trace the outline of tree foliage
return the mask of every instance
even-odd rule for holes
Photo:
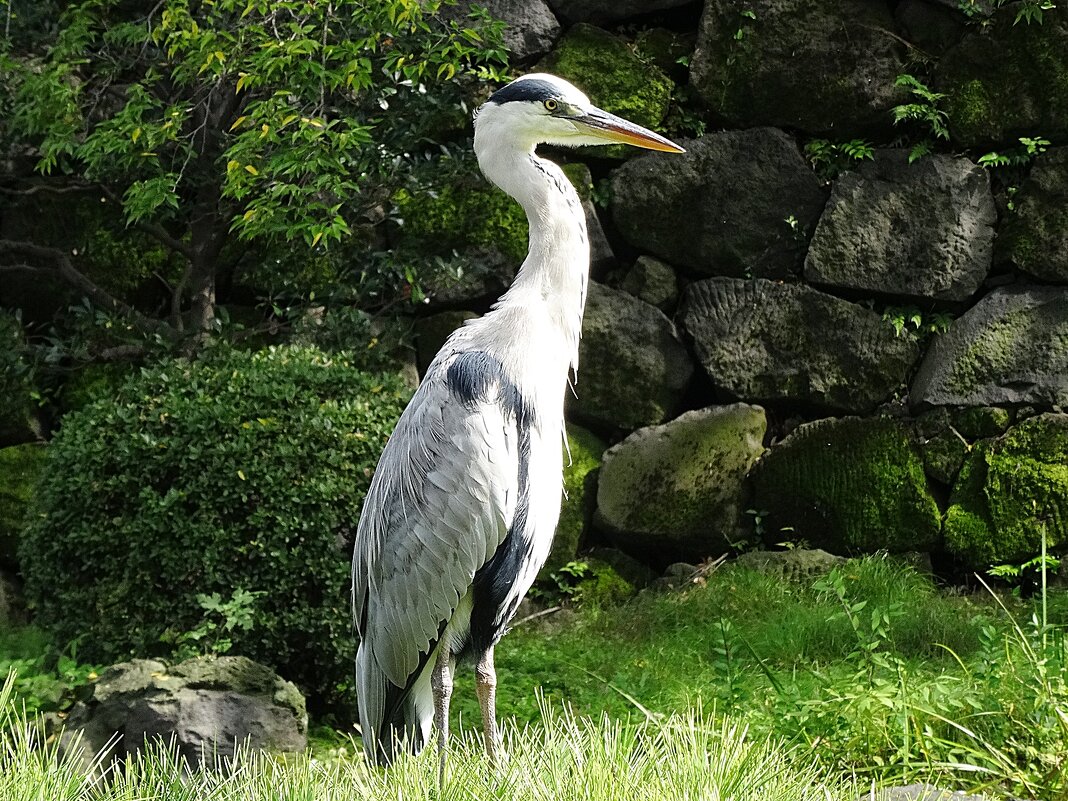
[[[118,210],[127,224],[148,233],[179,257],[180,271],[159,277],[167,282],[172,302],[164,321],[152,321],[89,280],[72,255],[41,248],[41,243],[0,242],[0,254],[18,262],[18,268],[55,271],[104,308],[134,318],[143,329],[172,338],[186,329],[200,335],[214,327],[217,281],[243,254],[235,241],[292,242],[319,249],[347,236],[400,179],[411,160],[454,133],[464,118],[465,85],[495,77],[505,54],[491,43],[500,26],[477,29],[439,19],[437,0],[234,0],[81,0],[66,7],[54,43],[42,54],[5,54],[2,69],[10,112],[6,133],[10,144],[30,145],[39,155],[36,167],[48,188],[87,187]]]

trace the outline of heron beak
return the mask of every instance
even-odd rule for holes
[[[668,139],[654,132],[595,107],[589,109],[581,115],[570,118],[577,128],[585,133],[610,142],[623,143],[651,150],[674,153],[685,153],[684,149]]]

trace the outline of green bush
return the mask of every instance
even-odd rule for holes
[[[220,350],[192,363],[178,358],[147,369],[124,385],[114,399],[97,401],[66,417],[52,448],[41,496],[42,515],[28,529],[20,549],[28,602],[59,643],[78,638],[81,657],[100,662],[128,657],[167,655],[168,646],[203,623],[204,613],[196,597],[215,593],[228,598],[236,588],[255,594],[251,627],[231,630],[232,651],[270,665],[313,695],[312,706],[341,708],[350,701],[353,648],[348,595],[349,558],[345,542],[354,530],[370,475],[408,393],[397,376],[362,372],[344,353],[327,354],[315,348],[280,347],[254,353]]]

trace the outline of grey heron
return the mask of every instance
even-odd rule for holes
[[[580,198],[560,168],[534,152],[539,143],[573,146],[621,142],[659,151],[682,152],[682,148],[660,135],[594,107],[582,92],[556,76],[530,73],[497,90],[475,114],[474,149],[483,175],[520,203],[529,221],[529,252],[508,290],[483,317],[469,321],[452,334],[435,357],[386,445],[366,497],[356,535],[353,559],[353,615],[360,641],[355,663],[361,733],[369,759],[388,765],[404,742],[415,753],[429,741],[433,722],[444,766],[453,671],[457,662],[473,662],[486,751],[492,763],[500,752],[495,710],[494,647],[548,555],[561,507],[565,391],[569,369],[577,369],[578,346],[588,278],[589,248]]]

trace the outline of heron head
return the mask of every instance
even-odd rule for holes
[[[494,93],[478,111],[475,119],[476,151],[481,138],[507,136],[526,148],[542,143],[566,146],[598,145],[624,143],[643,148],[675,153],[684,152],[683,148],[656,133],[596,107],[581,91],[563,79],[544,73],[535,73],[520,77]]]

